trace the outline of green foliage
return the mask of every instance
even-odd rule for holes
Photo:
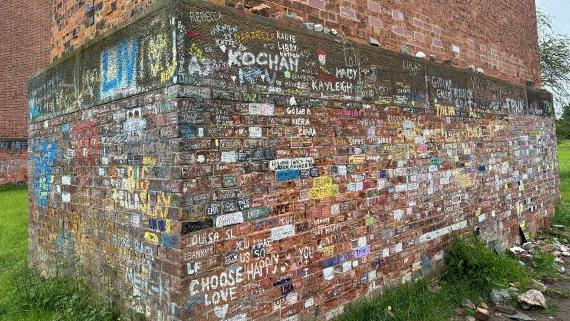
[[[27,186],[25,185],[18,185],[14,184],[12,185],[0,185],[0,192],[12,191],[16,191],[21,190],[19,191],[27,190]]]
[[[511,282],[518,282],[522,285],[528,285],[532,281],[523,267],[518,264],[517,260],[505,255],[498,255],[495,253],[480,240],[474,237],[467,238],[457,238],[453,241],[449,250],[446,256],[446,269],[443,275],[443,279],[449,282],[466,283],[470,288],[475,289],[483,293],[489,293],[490,290],[499,286],[505,287]]]
[[[569,140],[570,138],[570,105],[565,105],[563,109],[561,117],[557,120],[556,121],[556,129],[557,139],[560,140]]]
[[[539,280],[543,280],[552,281],[560,279],[560,275],[557,270],[555,260],[555,258],[552,254],[544,252],[539,252],[534,254],[531,264],[533,269],[531,271],[534,278]]]
[[[539,36],[539,45],[541,72],[543,85],[553,91],[558,101],[562,103],[569,93],[567,88],[570,78],[570,37],[567,35],[555,33],[552,28],[552,18],[549,14],[537,9],[538,30]]]
[[[563,225],[569,227],[570,227],[570,202],[566,201],[563,201],[557,205],[555,214],[552,220],[552,223],[555,224]]]

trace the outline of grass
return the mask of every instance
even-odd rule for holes
[[[558,272],[557,265],[555,262],[555,256],[550,253],[543,252],[539,252],[534,255],[532,262],[532,274],[535,279],[546,281],[548,283],[562,279],[561,276]]]
[[[453,299],[455,296],[452,288],[446,287],[436,292],[430,291],[430,284],[428,280],[421,280],[415,283],[408,283],[393,289],[390,289],[378,299],[369,300],[356,305],[350,305],[343,315],[338,318],[337,321],[367,320],[371,321],[380,320],[388,320],[401,321],[418,320],[431,321],[448,320],[454,306]]]
[[[561,186],[562,200],[558,206],[557,211],[553,219],[553,224],[559,224],[567,226],[570,226],[570,140],[567,140],[559,142],[558,147],[559,165]]]
[[[0,320],[5,321],[106,321],[119,320],[119,313],[110,303],[99,299],[82,283],[71,279],[59,278],[44,279],[27,267],[27,247],[28,193],[24,186],[0,187],[0,258]]]
[[[17,287],[15,281],[18,276],[20,271],[25,270],[26,266],[27,244],[27,193],[24,187],[0,187],[0,206],[2,209],[0,212],[0,233],[0,258],[0,319],[7,321],[26,320],[32,321],[49,320],[53,314],[48,311],[40,309],[20,310],[15,306],[18,304],[16,295]]]

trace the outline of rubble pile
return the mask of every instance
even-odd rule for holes
[[[550,288],[542,281],[533,279],[531,284],[524,287],[517,283],[509,283],[506,288],[493,288],[489,296],[491,304],[482,301],[477,305],[467,298],[462,299],[460,307],[456,308],[452,320],[457,321],[505,321],[510,320],[529,321],[536,320],[524,312],[532,310],[542,310],[548,307],[545,294],[560,294],[555,290]],[[514,246],[509,249],[510,254],[516,257],[520,265],[533,269],[540,268],[535,260],[546,255],[552,255],[554,259],[548,269],[558,272],[560,278],[565,278],[565,259],[570,257],[570,247],[567,239],[561,239],[554,237],[542,236],[538,239],[526,242],[519,246]]]

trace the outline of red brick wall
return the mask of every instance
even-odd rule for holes
[[[545,227],[559,198],[559,179],[551,95],[546,92],[512,85],[473,73],[322,35],[287,27],[268,19],[251,19],[232,10],[186,0],[162,9],[68,57],[30,81],[30,249],[30,263],[43,273],[63,273],[67,263],[103,293],[119,293],[129,307],[155,321],[267,320],[329,320],[343,311],[344,304],[358,297],[380,293],[380,289],[430,273],[440,263],[451,232],[469,233],[478,229],[482,238],[499,246],[515,244],[520,238],[519,228],[534,232]]]
[[[49,34],[50,17],[49,8],[52,2],[48,0],[36,1],[4,0],[0,3],[0,30],[3,38],[0,44],[0,59],[6,63],[0,64],[0,137],[27,137],[27,91],[26,81],[30,75],[47,65],[49,52]]]
[[[140,15],[148,10],[156,0],[90,0],[82,1],[84,4],[80,6],[78,1],[72,0],[54,0],[53,15],[54,19],[51,27],[52,41],[51,58],[58,57],[64,53],[73,49],[91,39],[100,33],[108,30],[113,27],[119,26]]]
[[[482,68],[488,74],[523,85],[528,79],[540,83],[539,57],[537,47],[535,4],[533,0],[507,0],[465,1],[459,0],[437,1],[413,0],[409,1],[393,0],[277,0],[271,1],[245,0],[246,8],[265,3],[271,7],[266,13],[275,17],[282,17],[284,12],[293,12],[305,22],[319,23],[338,30],[341,36],[355,40],[368,41],[369,37],[374,37],[387,49],[400,51],[403,44],[414,54],[421,50],[429,56],[435,54],[440,62],[448,60],[457,66],[466,68],[472,65],[476,68]],[[70,0],[57,0],[55,6],[55,22],[52,26],[52,57],[60,56],[64,52],[77,47],[100,32],[121,24],[147,11],[156,0],[123,1],[119,0],[92,0],[81,6]],[[454,54],[454,45],[460,51]],[[224,0],[210,0],[218,3]]]
[[[7,147],[11,141],[5,138],[27,138],[27,80],[30,75],[47,65],[49,58],[50,35],[49,28],[51,23],[50,14],[51,1],[47,0],[26,1],[16,0],[1,0],[0,5],[0,58],[3,62],[0,66],[0,184],[22,181],[25,181],[26,153],[25,148],[15,151]],[[1,147],[4,141],[7,148]]]
[[[4,184],[23,183],[27,181],[27,139],[0,139],[0,185]]]

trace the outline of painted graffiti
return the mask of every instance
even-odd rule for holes
[[[106,49],[102,52],[100,61],[101,75],[102,79],[101,84],[101,96],[106,97],[111,96],[122,91],[126,91],[135,85],[136,75],[136,61],[139,48],[139,41],[135,39],[130,41],[122,42],[117,45],[113,48]]]
[[[42,140],[34,142],[32,153],[33,165],[33,177],[32,186],[37,206],[43,210],[47,207],[53,184],[54,177],[52,175],[58,151],[55,143],[52,143]]]
[[[100,139],[96,125],[91,119],[85,123],[79,122],[74,125],[72,133],[72,146],[76,160],[76,167],[82,183],[81,185],[85,185],[89,175],[99,159],[100,145]]]
[[[284,320],[333,319],[356,294],[377,294],[389,284],[414,280],[443,260],[443,243],[451,233],[477,229],[482,239],[497,244],[516,243],[520,226],[527,234],[540,228],[553,213],[558,171],[550,96],[542,91],[513,86],[495,80],[406,57],[389,55],[345,41],[333,41],[273,25],[253,22],[224,10],[202,9],[197,3],[181,1],[175,10],[157,12],[95,46],[32,79],[30,94],[31,233],[30,238],[31,257],[44,265],[54,252],[89,263],[81,267],[121,294],[128,293],[127,306],[153,320],[196,318],[228,321],[255,320],[278,316]],[[27,145],[0,143],[0,153],[25,152]],[[14,166],[0,159],[0,173]]]

